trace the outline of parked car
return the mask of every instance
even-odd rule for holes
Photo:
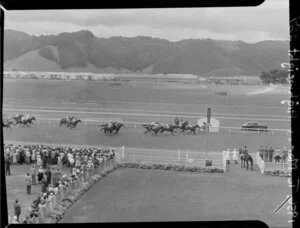
[[[267,125],[264,125],[258,122],[254,121],[249,121],[242,125],[242,129],[240,130],[249,131],[267,131],[267,127],[268,129]]]

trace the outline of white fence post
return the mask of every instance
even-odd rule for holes
[[[187,148],[186,155],[186,162],[188,162],[188,150]]]
[[[50,129],[51,122],[50,118],[48,121],[49,127]]]
[[[180,161],[180,149],[178,149],[178,161]]]
[[[125,148],[126,147],[122,146],[122,156],[124,159],[125,155]]]

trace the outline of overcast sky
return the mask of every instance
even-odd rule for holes
[[[13,29],[25,32],[32,35],[43,35],[56,34],[64,32],[72,32],[84,29],[92,32],[96,37],[105,37],[118,36],[131,37],[141,35],[161,38],[176,41],[184,39],[197,38],[201,39],[206,38],[228,40],[242,40],[248,42],[255,42],[263,40],[289,40],[289,0],[266,0],[263,4],[257,7],[221,8],[193,8],[171,9],[133,9],[119,10],[115,9],[111,10],[67,10],[45,11],[8,11],[5,16],[5,29]]]

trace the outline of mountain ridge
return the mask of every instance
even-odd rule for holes
[[[115,69],[116,73],[125,71],[134,72],[146,72],[156,74],[194,74],[204,76],[218,76],[259,75],[261,71],[267,71],[276,68],[281,68],[280,63],[289,61],[288,53],[289,47],[289,41],[268,40],[255,43],[247,43],[243,41],[220,40],[206,39],[188,39],[177,41],[171,41],[159,38],[144,36],[128,37],[118,36],[114,36],[107,38],[96,37],[93,33],[87,30],[82,30],[70,33],[66,32],[55,35],[47,35],[33,36],[26,33],[10,29],[4,31],[4,70],[26,70],[24,64],[27,63],[35,71],[43,71],[48,68],[42,64],[54,65],[58,66],[60,71],[67,71],[70,69],[81,71],[86,68],[101,72],[106,71],[103,69]],[[34,50],[36,54],[27,55]],[[40,64],[35,64],[36,60]]]

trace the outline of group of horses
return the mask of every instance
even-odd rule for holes
[[[183,133],[188,131],[188,134],[192,133],[196,134],[198,128],[198,132],[207,132],[208,126],[205,122],[201,127],[199,124],[191,123],[191,124],[186,120],[179,120],[176,116],[175,123],[171,124],[164,124],[157,122],[153,122],[149,124],[141,124],[146,130],[143,134],[150,133],[157,136],[160,132],[161,135],[164,132],[170,132],[173,136],[178,128]],[[10,117],[2,121],[2,126],[5,128],[10,128],[11,125],[21,125],[22,127],[26,126],[30,126],[36,118],[34,116],[21,114],[17,114],[16,116]],[[100,131],[104,131],[105,135],[116,135],[124,125],[124,124],[113,121],[108,122],[100,124]],[[75,129],[77,125],[82,122],[79,118],[72,116],[68,116],[61,119],[59,123],[60,127],[64,126],[71,129]]]
[[[149,124],[145,124],[141,125],[147,130],[143,133],[145,134],[150,133],[157,136],[159,132],[161,134],[164,132],[171,132],[172,135],[174,135],[174,131],[175,133],[177,129],[180,129],[183,134],[186,131],[188,131],[188,134],[192,133],[196,134],[196,130],[199,129],[199,132],[207,132],[208,128],[208,126],[205,122],[201,127],[199,124],[193,124],[195,123],[189,124],[190,123],[186,120],[180,120],[176,118],[175,119],[175,123],[173,124],[162,124],[158,122],[153,122]]]
[[[31,115],[17,114],[18,115],[7,118],[3,120],[2,121],[2,127],[5,128],[11,128],[11,125],[18,125],[22,127],[29,126],[35,122],[32,121],[36,121],[36,119],[35,117]]]

